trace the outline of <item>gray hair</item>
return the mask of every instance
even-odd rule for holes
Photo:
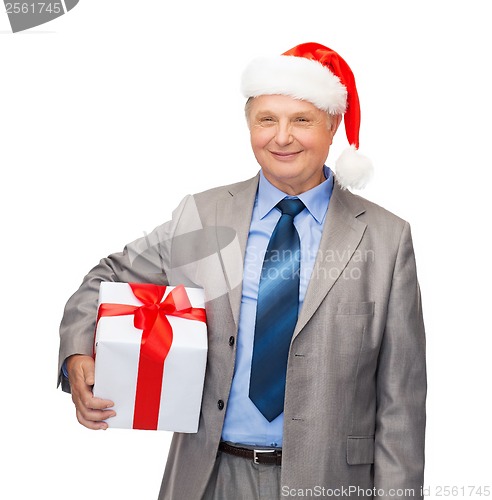
[[[255,98],[253,97],[249,97],[246,102],[245,105],[244,109],[246,120],[249,127],[249,118],[252,102],[252,100]]]

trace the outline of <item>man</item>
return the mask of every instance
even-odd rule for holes
[[[71,390],[80,423],[92,429],[104,429],[114,412],[112,402],[93,397],[94,363],[91,355],[98,289],[100,281],[149,282],[203,287],[206,292],[209,351],[198,434],[174,434],[159,499],[273,499],[288,496],[344,496],[420,498],[423,479],[426,382],[424,328],[409,224],[374,204],[349,192],[346,187],[362,188],[371,172],[369,162],[358,154],[359,104],[353,74],[344,60],[333,50],[315,43],[299,45],[279,57],[255,59],[245,71],[242,84],[253,151],[262,171],[253,179],[186,197],[176,211],[171,221],[157,228],[152,234],[127,246],[122,253],[109,256],[92,270],[67,304],[61,327],[60,378],[64,390]],[[324,164],[343,115],[350,147],[336,163],[336,177]]]

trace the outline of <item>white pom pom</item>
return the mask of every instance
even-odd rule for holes
[[[336,176],[338,182],[343,189],[349,188],[358,189],[363,189],[371,179],[373,176],[374,170],[371,161],[366,157],[358,153],[358,152],[354,145],[351,145],[350,147],[344,150],[338,159],[335,164]]]

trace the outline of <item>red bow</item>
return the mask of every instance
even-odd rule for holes
[[[137,429],[157,429],[160,404],[160,399],[165,360],[172,344],[173,338],[173,330],[166,316],[172,316],[199,321],[206,322],[205,309],[192,307],[183,285],[176,286],[161,303],[167,287],[150,284],[143,284],[129,283],[135,297],[141,301],[143,305],[139,306],[120,304],[104,303],[99,306],[97,321],[102,317],[111,316],[134,315],[134,326],[138,329],[143,330],[140,349],[133,427]]]

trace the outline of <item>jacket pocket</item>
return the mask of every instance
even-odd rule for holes
[[[347,439],[347,463],[351,465],[364,464],[369,464],[374,463],[374,436],[349,436]]]
[[[373,315],[375,303],[373,302],[343,302],[338,304],[337,311],[337,315]]]

